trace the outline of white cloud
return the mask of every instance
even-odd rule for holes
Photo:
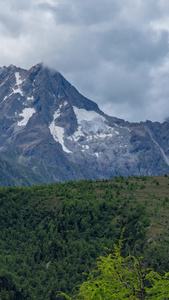
[[[8,65],[13,64],[28,68],[37,63],[42,61],[46,64],[60,71],[81,92],[86,96],[97,102],[108,114],[134,121],[149,119],[162,121],[168,114],[169,107],[168,100],[169,92],[168,85],[169,55],[168,51],[169,11],[169,5],[167,1],[141,0],[127,0],[122,2],[115,0],[88,0],[84,1],[74,0],[32,0],[28,1],[16,0],[9,0],[5,2],[0,0],[0,38],[1,42],[0,53],[0,65]]]

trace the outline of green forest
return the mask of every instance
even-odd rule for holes
[[[121,257],[128,257],[132,255],[136,257],[143,256],[142,263],[144,268],[148,268],[158,272],[162,275],[169,271],[169,176],[165,174],[164,176],[116,177],[110,180],[91,180],[75,181],[28,187],[0,187],[0,300],[26,299],[35,300],[57,300],[65,299],[60,292],[65,293],[71,297],[76,294],[81,284],[87,280],[89,274],[96,268],[98,257],[106,257],[118,242],[123,231],[123,241],[121,249]]]

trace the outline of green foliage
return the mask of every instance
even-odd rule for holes
[[[5,272],[1,270],[0,273],[0,299],[3,300],[22,300],[23,298],[23,296],[19,290],[19,289],[16,285],[14,281],[14,277],[11,273],[7,272]]]
[[[169,270],[169,261],[165,259],[165,264],[161,263],[164,257],[168,257],[168,233],[166,223],[168,219],[168,177],[158,178],[159,186],[152,183],[152,178],[145,177],[127,178],[121,176],[111,180],[91,181],[93,180],[76,181],[29,187],[16,187],[0,188],[0,275],[2,279],[6,278],[6,282],[1,289],[0,299],[18,298],[29,300],[55,300],[58,291],[62,291],[72,296],[76,291],[75,287],[85,281],[87,277],[86,273],[91,272],[95,261],[100,256],[104,257],[105,245],[110,249],[113,242],[119,240],[122,227],[126,228],[124,235],[126,241],[121,250],[122,256],[126,257],[132,253],[141,253],[147,247],[147,259],[149,266],[155,269],[162,265],[162,270]],[[139,189],[143,183],[145,188]]]
[[[95,270],[90,273],[86,281],[80,285],[79,290],[77,294],[73,299],[96,300],[109,300],[135,299],[147,300],[145,299],[158,300],[167,300],[169,293],[169,272],[162,275],[149,268],[145,269],[142,263],[142,257],[137,258],[132,255],[128,255],[127,257],[123,258],[121,254],[122,244],[122,239],[117,247],[114,243],[114,252],[106,256],[101,256],[97,262],[97,266]],[[72,299],[63,293],[61,294],[70,300]]]

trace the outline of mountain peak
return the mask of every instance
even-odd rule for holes
[[[4,161],[13,160],[15,165],[24,166],[32,172],[36,174],[35,178],[39,177],[41,182],[46,182],[63,181],[73,179],[79,180],[80,179],[91,178],[95,179],[110,178],[116,175],[147,175],[154,174],[169,173],[169,160],[168,156],[169,142],[169,123],[161,124],[145,122],[138,124],[126,122],[117,118],[107,116],[101,111],[96,103],[88,99],[82,95],[58,72],[50,69],[42,63],[39,63],[27,70],[12,65],[0,69],[0,157],[3,156]]]
[[[28,71],[31,72],[36,72],[45,68],[43,63],[41,62],[39,63],[38,63],[30,68]]]

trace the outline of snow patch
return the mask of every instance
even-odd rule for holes
[[[21,82],[23,82],[20,78],[19,72],[15,72],[16,84],[16,85],[20,86],[19,85],[23,83]]]
[[[100,139],[104,139],[107,137],[112,137],[115,135],[119,135],[119,132],[115,130],[111,127],[106,124],[107,120],[102,116],[96,112],[94,111],[88,111],[84,109],[80,109],[74,106],[73,107],[77,119],[78,125],[79,125],[77,131],[69,138],[72,140],[76,141],[82,136],[86,137],[86,140],[89,141],[93,139],[93,138]]]
[[[119,128],[128,130],[130,133],[131,131],[129,128],[120,126],[115,123],[114,124],[115,126]]]
[[[54,120],[60,116],[61,115],[60,110],[59,108],[54,114],[53,118],[54,116]]]
[[[82,147],[84,150],[88,150],[89,148],[89,146],[87,145],[82,145]]]
[[[9,78],[8,76],[0,85],[1,86],[3,86],[5,83]]]
[[[21,78],[19,74],[19,72],[15,72],[16,83],[14,87],[12,89],[14,94],[18,93],[22,95],[23,97],[23,92],[21,88],[20,87],[20,86],[24,80],[21,80]]]
[[[95,119],[99,119],[103,121],[105,121],[105,118],[99,114],[94,111],[88,111],[84,109],[80,109],[74,106],[73,107],[74,111],[78,122],[79,124],[84,121],[91,121]]]
[[[29,120],[35,112],[36,112],[34,108],[25,108],[22,113],[21,113],[18,115],[24,118],[20,121],[18,121],[17,125],[19,126],[23,126],[27,125],[27,124]]]
[[[32,95],[31,97],[27,97],[28,102],[29,101],[33,101],[34,99],[34,97]]]
[[[9,96],[5,96],[2,102],[6,100]]]
[[[5,96],[2,102],[3,102],[8,98],[14,94],[18,93],[23,96],[23,92],[20,86],[23,82],[24,81],[26,80],[24,79],[25,80],[21,80],[19,73],[20,72],[15,72],[16,83],[12,89],[12,93],[8,95]],[[17,99],[20,100],[20,98]]]
[[[53,118],[53,120],[51,124],[49,126],[50,132],[52,135],[55,141],[59,142],[61,144],[63,151],[64,151],[68,153],[72,153],[64,144],[64,128],[60,127],[55,125],[55,121],[60,115],[60,109],[59,109],[54,113]]]

